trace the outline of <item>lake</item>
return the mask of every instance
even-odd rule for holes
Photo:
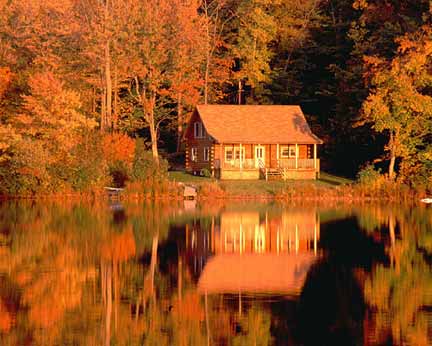
[[[432,210],[429,206],[353,205],[314,205],[232,202],[214,202],[197,206],[193,201],[177,204],[149,204],[110,202],[84,202],[15,201],[0,203],[0,345],[185,345],[417,345],[432,345]]]

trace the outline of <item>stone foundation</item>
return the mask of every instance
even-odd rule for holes
[[[237,170],[230,170],[222,169],[220,173],[220,177],[219,178],[223,180],[256,180],[260,179],[260,173],[258,169],[244,169],[243,171]]]

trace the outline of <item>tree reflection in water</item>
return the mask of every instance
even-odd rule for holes
[[[332,208],[271,205],[224,205],[200,206],[192,211],[170,204],[118,204],[66,202],[62,203],[8,202],[0,205],[0,345],[7,345],[268,345],[431,345],[431,262],[432,241],[430,208],[395,209],[390,206],[344,207]]]

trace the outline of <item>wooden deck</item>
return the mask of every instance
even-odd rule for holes
[[[268,180],[276,180],[281,179],[285,180],[292,179],[315,179],[319,176],[320,164],[319,159],[279,159],[275,167],[267,166],[262,162],[256,162],[255,159],[245,159],[241,163],[239,159],[224,162],[220,175],[221,179],[257,179],[262,178]]]

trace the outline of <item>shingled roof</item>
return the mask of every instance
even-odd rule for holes
[[[203,122],[207,132],[219,143],[255,143],[268,144],[287,143],[310,144],[322,144],[323,142],[311,132],[300,106],[293,105],[197,105],[196,109]]]

